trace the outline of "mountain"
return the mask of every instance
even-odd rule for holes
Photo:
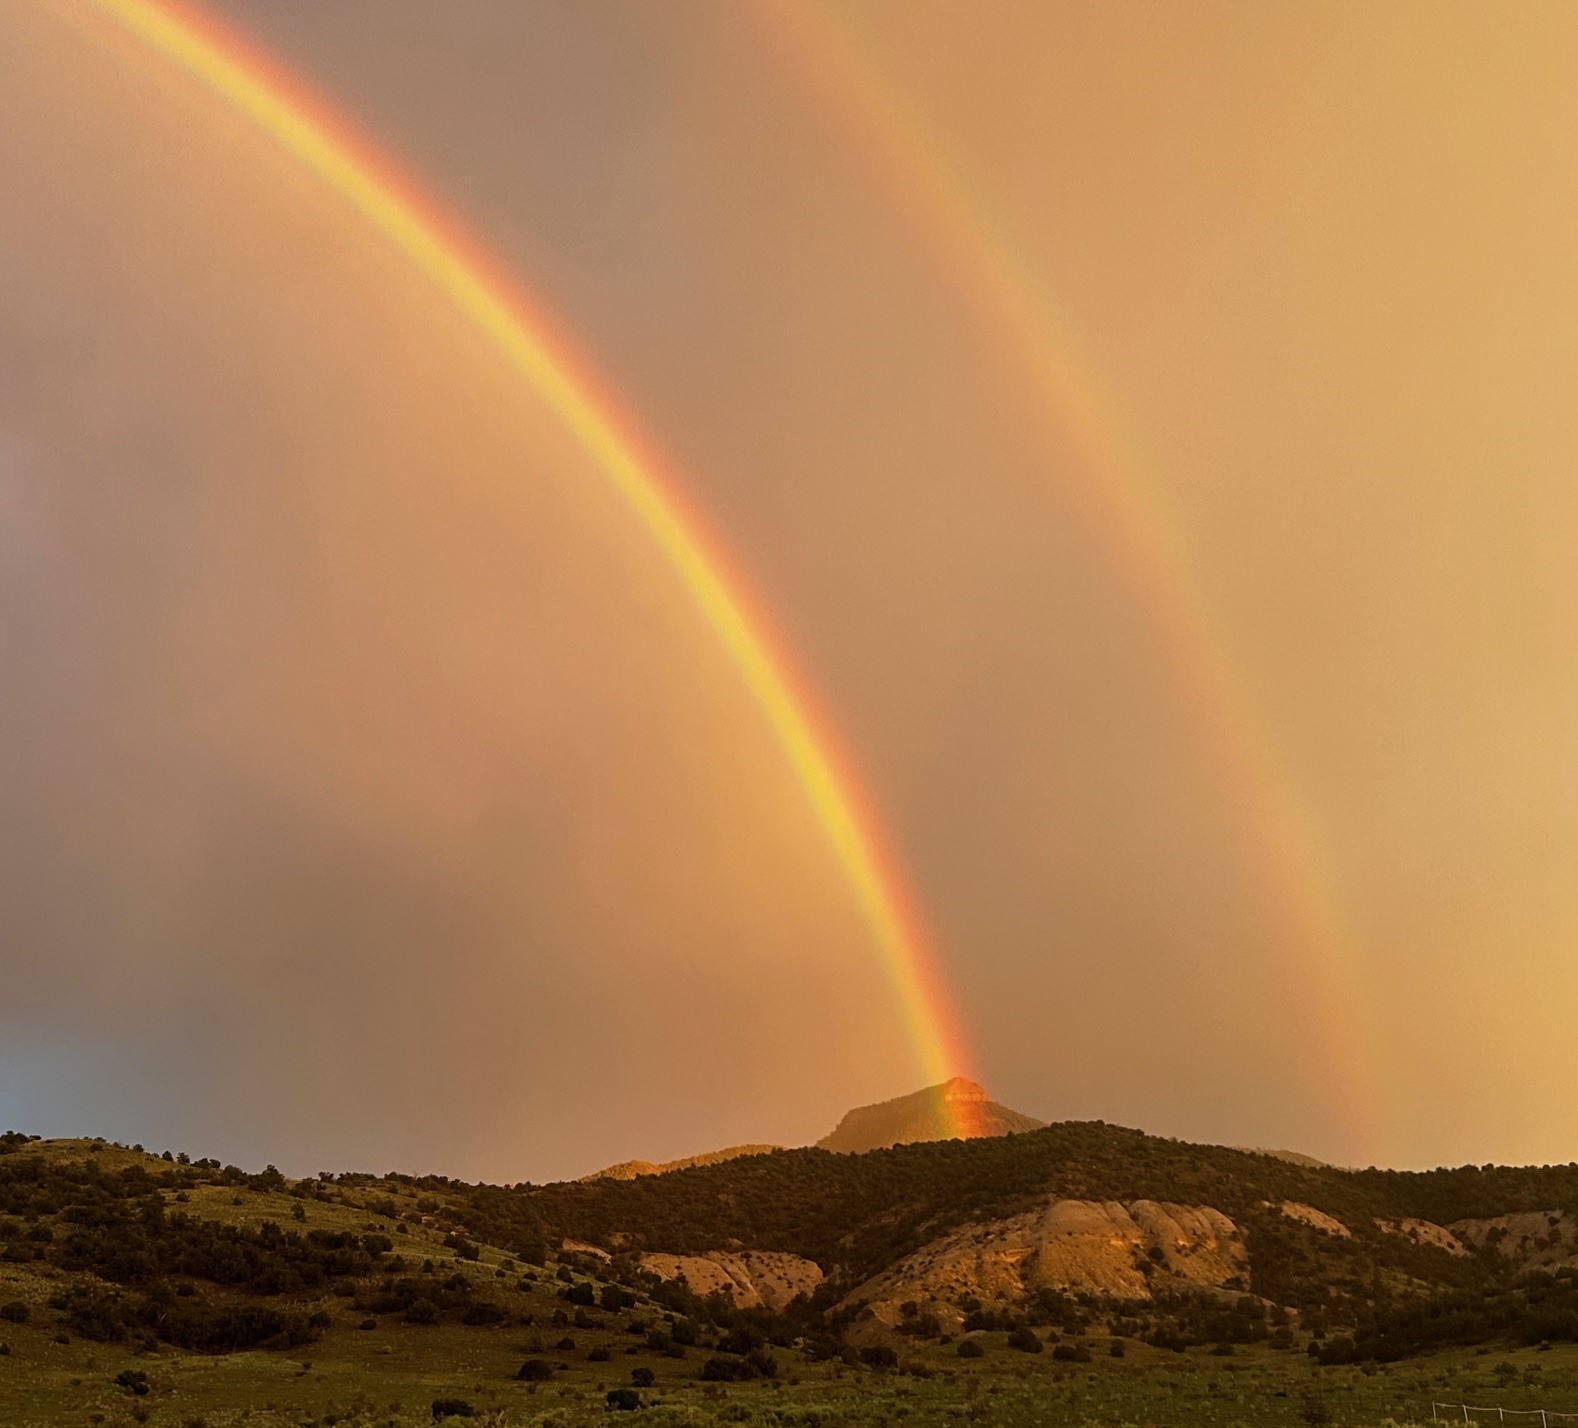
[[[846,1154],[859,1153],[900,1145],[944,1140],[989,1138],[1041,1129],[1045,1124],[992,1101],[983,1087],[967,1078],[955,1077],[944,1083],[902,1097],[848,1111],[831,1133],[815,1143],[820,1148]]]
[[[656,1163],[644,1160],[631,1160],[612,1165],[581,1178],[583,1182],[601,1179],[630,1180],[643,1176],[662,1175],[677,1171],[718,1164],[738,1157],[769,1154],[784,1148],[773,1144],[745,1144],[669,1161]]]
[[[856,1108],[846,1113],[832,1133],[815,1143],[818,1147],[846,1154],[921,1142],[993,1137],[1042,1128],[1043,1123],[993,1102],[981,1085],[960,1076],[946,1082],[882,1103]],[[745,1144],[664,1162],[633,1160],[617,1163],[580,1178],[580,1184],[602,1180],[626,1181],[720,1164],[741,1157],[765,1155],[785,1149],[775,1144]]]

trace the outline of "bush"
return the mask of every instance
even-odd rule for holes
[[[540,1358],[533,1358],[525,1361],[517,1371],[515,1377],[519,1380],[530,1382],[539,1382],[551,1379],[554,1371],[551,1365],[546,1361]]]
[[[860,1362],[871,1368],[888,1369],[895,1368],[898,1363],[897,1353],[892,1348],[885,1345],[869,1345],[859,1351]]]
[[[607,1391],[606,1402],[609,1411],[633,1411],[641,1408],[641,1399],[639,1393],[633,1388],[620,1387]]]
[[[1009,1333],[1007,1342],[1009,1347],[1023,1352],[1038,1354],[1043,1352],[1044,1345],[1039,1337],[1029,1327],[1021,1325]]]
[[[973,1359],[983,1358],[985,1354],[984,1348],[978,1340],[973,1338],[966,1338],[959,1343],[956,1352],[960,1358]]]
[[[640,1366],[632,1369],[631,1376],[632,1383],[638,1388],[650,1388],[656,1382],[656,1374],[652,1368],[645,1366]]]
[[[1052,1358],[1056,1361],[1086,1363],[1091,1361],[1091,1355],[1089,1350],[1083,1343],[1059,1343],[1052,1350]]]
[[[146,1373],[140,1370],[128,1369],[121,1371],[112,1382],[137,1397],[146,1396],[149,1392],[149,1383]]]
[[[436,1422],[451,1417],[475,1417],[475,1410],[472,1404],[465,1400],[457,1398],[442,1398],[434,1401],[431,1406],[431,1416]]]
[[[28,1321],[30,1314],[30,1308],[24,1301],[16,1300],[0,1305],[0,1320],[16,1324],[23,1324]]]
[[[760,1334],[747,1326],[738,1326],[729,1330],[719,1341],[717,1347],[721,1352],[740,1355],[746,1354],[752,1350],[761,1347],[764,1341]]]

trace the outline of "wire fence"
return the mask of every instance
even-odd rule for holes
[[[1543,1428],[1553,1420],[1578,1420],[1578,1413],[1565,1413],[1542,1409],[1520,1410],[1491,1406],[1477,1406],[1460,1403],[1432,1402],[1431,1421],[1441,1423],[1460,1421],[1466,1423],[1487,1423],[1494,1414],[1495,1421],[1505,1422],[1509,1419],[1538,1418]]]

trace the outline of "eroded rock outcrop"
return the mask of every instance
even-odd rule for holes
[[[1494,1217],[1454,1221],[1448,1228],[1465,1245],[1492,1247],[1499,1254],[1534,1268],[1553,1268],[1578,1264],[1578,1224],[1567,1212],[1553,1210],[1507,1214]]]
[[[1442,1250],[1455,1257],[1465,1257],[1468,1252],[1462,1242],[1448,1229],[1432,1222],[1410,1217],[1394,1220],[1377,1219],[1376,1224],[1382,1232],[1403,1236],[1418,1244],[1431,1246]]]
[[[1352,1232],[1348,1226],[1334,1217],[1307,1204],[1285,1200],[1276,1207],[1282,1215],[1325,1233],[1341,1238],[1352,1238]]]
[[[955,1324],[963,1317],[957,1305],[966,1298],[1012,1302],[1041,1288],[1088,1291],[1123,1299],[1149,1299],[1155,1286],[1233,1287],[1247,1279],[1248,1257],[1242,1232],[1232,1220],[1213,1208],[1140,1200],[1132,1203],[1053,1200],[1037,1210],[1007,1219],[965,1226],[923,1247],[856,1288],[844,1302],[870,1305],[878,1320],[895,1324],[906,1301],[926,1305],[944,1321]]]
[[[645,1252],[639,1256],[640,1268],[665,1280],[678,1280],[699,1296],[721,1291],[731,1296],[737,1307],[779,1309],[801,1294],[811,1294],[824,1280],[823,1270],[814,1262],[791,1254],[771,1251],[746,1250],[737,1252],[709,1251],[695,1256]]]

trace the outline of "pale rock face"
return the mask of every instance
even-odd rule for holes
[[[1153,1282],[1218,1288],[1248,1275],[1248,1255],[1241,1230],[1226,1216],[1211,1208],[1145,1201],[1131,1203],[1051,1200],[1039,1209],[1008,1219],[965,1226],[927,1245],[858,1287],[844,1302],[869,1304],[880,1322],[898,1323],[903,1302],[925,1303],[939,1318],[956,1325],[963,1317],[957,1306],[964,1297],[1012,1302],[1042,1287],[1088,1291],[1120,1299],[1150,1299]]]
[[[612,1257],[608,1251],[596,1245],[571,1239],[564,1239],[561,1245],[561,1252],[588,1255],[596,1258],[606,1263],[611,1262]]]
[[[1468,1252],[1464,1245],[1451,1231],[1434,1223],[1411,1217],[1405,1217],[1398,1220],[1376,1220],[1377,1227],[1386,1233],[1401,1235],[1418,1244],[1431,1246],[1442,1250],[1455,1257],[1465,1257]]]
[[[1284,1201],[1277,1207],[1285,1217],[1305,1224],[1322,1232],[1341,1238],[1352,1238],[1352,1233],[1348,1226],[1332,1216],[1302,1202]]]
[[[1578,1264],[1578,1224],[1567,1212],[1553,1210],[1517,1213],[1481,1219],[1467,1219],[1453,1222],[1449,1228],[1462,1243],[1477,1246],[1492,1245],[1500,1255],[1519,1260],[1531,1268],[1554,1268]]]
[[[769,1251],[746,1250],[738,1252],[708,1251],[696,1256],[644,1252],[639,1258],[640,1267],[664,1280],[678,1280],[699,1296],[717,1292],[729,1294],[738,1308],[781,1309],[797,1296],[813,1292],[825,1279],[818,1264],[791,1254]]]

